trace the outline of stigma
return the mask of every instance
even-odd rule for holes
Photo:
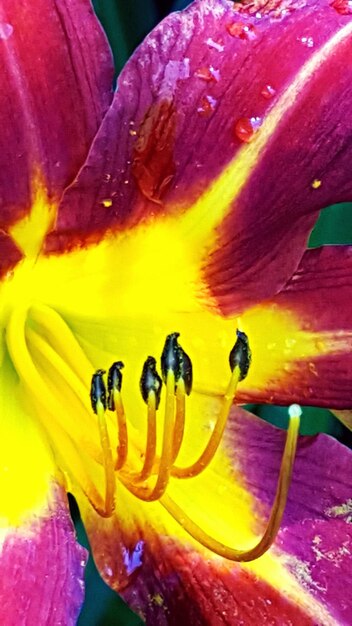
[[[145,446],[140,464],[129,452],[128,421],[125,414],[122,394],[123,390],[122,361],[114,362],[108,372],[99,369],[92,375],[90,396],[93,412],[97,415],[105,476],[105,499],[103,516],[111,515],[115,507],[115,488],[117,480],[135,497],[144,502],[158,502],[194,540],[217,555],[233,561],[249,561],[259,558],[268,550],[276,538],[285,508],[294,463],[301,413],[299,405],[292,405],[289,410],[289,423],[274,503],[263,535],[252,548],[245,550],[223,544],[205,532],[168,494],[168,487],[171,481],[191,479],[205,471],[214,458],[222,441],[232,406],[235,400],[238,383],[247,376],[251,362],[251,352],[247,335],[237,329],[235,342],[229,354],[229,380],[214,427],[203,450],[191,464],[181,465],[178,460],[184,442],[187,413],[187,397],[192,394],[193,368],[191,359],[179,343],[179,333],[173,332],[167,336],[160,359],[160,375],[157,366],[157,359],[153,356],[148,356],[142,368],[139,385],[142,398],[146,406],[146,421],[147,425]],[[107,422],[110,411],[116,414],[118,440],[114,452],[109,439]],[[158,422],[162,420],[161,441],[158,441]]]

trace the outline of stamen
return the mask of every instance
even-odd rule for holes
[[[115,466],[115,470],[120,470],[126,463],[128,452],[128,438],[127,425],[125,413],[121,395],[122,379],[122,374],[121,370],[124,366],[122,361],[115,362],[110,368],[108,375],[108,409],[116,412],[118,431],[118,435],[117,458]]]
[[[140,388],[143,399],[147,405],[147,435],[146,450],[144,462],[140,475],[137,479],[141,481],[148,479],[151,475],[156,456],[157,434],[157,427],[156,412],[160,403],[162,381],[156,370],[156,362],[154,358],[149,356],[144,364],[140,382]]]
[[[299,430],[300,420],[300,412],[293,409],[289,414],[290,419],[280,471],[276,493],[270,516],[268,522],[267,527],[260,541],[252,548],[248,550],[238,550],[224,544],[216,540],[203,531],[168,495],[164,495],[160,501],[163,506],[168,512],[184,529],[189,534],[199,543],[216,554],[231,561],[246,562],[254,560],[262,556],[270,547],[274,541],[280,527],[287,500],[288,492],[291,480]]]
[[[166,387],[165,410],[162,449],[154,488],[150,489],[146,487],[138,486],[127,476],[122,473],[120,475],[121,481],[129,491],[142,500],[149,502],[159,500],[165,492],[169,479],[172,460],[174,425],[174,416],[175,400],[174,396],[175,384],[175,374],[170,368],[166,376]]]
[[[185,413],[186,409],[185,402],[185,394],[190,395],[192,389],[193,375],[192,363],[190,358],[176,340],[177,348],[177,366],[176,387],[176,411],[174,435],[173,450],[173,461],[174,463],[180,451],[184,436],[185,420]]]
[[[92,378],[91,391],[91,400],[93,411],[97,414],[98,420],[98,425],[101,445],[103,453],[103,462],[105,477],[105,512],[107,517],[111,516],[115,509],[115,495],[116,483],[114,469],[114,464],[111,450],[106,420],[105,416],[107,404],[105,384],[103,378],[105,370],[97,370]]]
[[[180,478],[190,478],[200,474],[207,467],[214,457],[221,442],[227,422],[228,417],[235,398],[238,383],[245,378],[249,370],[251,355],[247,336],[242,332],[237,330],[237,339],[233,348],[230,353],[229,360],[232,373],[228,387],[223,398],[221,410],[210,438],[203,452],[197,460],[192,464],[186,467],[182,467],[172,466],[171,475]]]

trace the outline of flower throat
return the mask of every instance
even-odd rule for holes
[[[213,429],[200,455],[191,464],[182,465],[177,461],[185,438],[187,398],[192,392],[193,369],[191,359],[179,344],[177,332],[167,336],[161,358],[161,377],[158,372],[155,357],[149,356],[144,363],[140,379],[140,392],[146,407],[146,442],[142,445],[131,437],[128,417],[125,413],[123,398],[123,362],[115,361],[107,373],[99,368],[92,376],[92,365],[70,328],[58,313],[46,305],[32,305],[28,308],[13,310],[6,329],[6,343],[14,366],[26,392],[26,399],[30,398],[63,466],[68,457],[73,461],[74,477],[97,513],[103,517],[111,517],[114,513],[117,481],[135,497],[146,503],[157,501],[194,540],[215,554],[234,561],[251,561],[263,555],[273,542],[279,529],[285,507],[293,466],[299,428],[300,412],[295,406],[289,410],[290,419],[275,497],[265,533],[252,549],[240,550],[220,542],[205,532],[168,494],[167,489],[171,480],[188,480],[201,474],[210,464],[218,451],[235,397],[238,383],[245,378],[250,367],[251,355],[247,336],[238,329],[235,343],[229,355],[230,377]],[[89,464],[83,462],[84,457],[93,460],[102,469],[104,481],[103,494],[90,476]],[[117,439],[112,445],[112,420]],[[158,429],[158,420],[162,414],[162,429]],[[89,378],[91,382],[90,395],[88,388]]]

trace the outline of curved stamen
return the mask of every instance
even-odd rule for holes
[[[154,390],[150,390],[147,401],[147,437],[145,457],[143,466],[139,477],[136,478],[137,481],[145,481],[151,476],[156,456],[157,434],[157,427],[156,410],[157,402],[156,395]]]
[[[218,541],[203,531],[168,495],[164,495],[160,500],[161,504],[168,512],[184,529],[189,534],[199,543],[216,554],[231,561],[244,562],[255,560],[264,554],[270,547],[274,541],[280,527],[286,503],[291,479],[299,431],[300,419],[300,411],[292,411],[290,414],[290,419],[280,471],[276,493],[271,512],[266,529],[261,539],[254,547],[247,550],[243,550],[235,549]]]
[[[98,370],[93,376],[92,380],[91,395],[92,407],[98,418],[98,424],[101,446],[103,453],[103,462],[105,477],[105,512],[108,517],[113,514],[115,507],[115,497],[116,483],[114,465],[107,426],[106,419],[106,390],[102,375],[106,373],[102,370]]]
[[[190,478],[199,475],[210,463],[217,451],[222,439],[227,422],[228,417],[232,406],[237,388],[241,375],[240,367],[236,366],[233,371],[228,387],[225,393],[220,412],[213,431],[207,444],[204,450],[197,461],[186,467],[181,467],[173,466],[171,470],[171,475],[178,478]]]
[[[122,473],[120,475],[121,482],[130,492],[140,499],[146,501],[152,501],[159,500],[165,492],[169,481],[172,460],[174,433],[174,421],[175,400],[174,396],[175,384],[175,375],[173,371],[169,369],[166,376],[166,392],[165,403],[164,426],[163,434],[162,449],[158,467],[156,481],[153,489],[146,487],[138,486],[127,476]]]
[[[181,378],[177,383],[176,392],[176,406],[175,427],[174,431],[173,452],[173,456],[172,458],[174,463],[180,451],[182,444],[184,435],[185,423],[185,408],[186,410],[185,401],[186,398],[185,393],[185,386],[184,382]]]
[[[122,361],[115,362],[110,368],[108,375],[108,405],[110,410],[116,412],[118,433],[117,460],[116,458],[115,470],[120,470],[125,464],[127,460],[128,450],[128,437],[126,417],[121,395],[122,377],[121,369],[124,367]]]

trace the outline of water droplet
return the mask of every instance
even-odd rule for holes
[[[130,136],[135,136],[137,135],[137,131],[133,129],[130,129],[129,132]]]
[[[276,93],[276,91],[272,85],[268,84],[267,84],[262,88],[261,93],[261,95],[266,99],[268,100],[274,97]]]
[[[256,133],[259,129],[262,123],[262,119],[259,117],[250,117],[252,118],[243,117],[238,120],[235,125],[234,132],[236,137],[241,141],[245,143],[249,143],[254,137]]]
[[[247,24],[243,22],[234,22],[227,25],[227,29],[230,35],[241,39],[246,40],[254,39],[256,36],[256,28],[251,23]]]
[[[309,36],[309,37],[304,36],[298,39],[302,44],[309,48],[315,47],[314,46],[314,42],[313,38]]]
[[[318,372],[316,366],[313,362],[309,362],[308,367],[309,371],[315,376],[318,376]]]
[[[211,82],[213,81],[218,82],[220,78],[220,74],[219,70],[217,70],[212,66],[208,66],[210,67],[202,67],[197,70],[196,69],[195,75],[196,77],[201,79],[207,82]]]
[[[208,46],[215,49],[219,52],[223,52],[224,50],[224,45],[221,44],[215,41],[211,38],[208,38],[206,42]]]
[[[312,183],[311,185],[313,189],[317,189],[321,187],[322,183],[322,181],[318,179],[315,179]]]
[[[333,0],[333,1],[330,6],[336,10],[339,14],[344,15],[348,15],[352,14],[352,0]]]
[[[5,40],[6,40],[13,34],[13,30],[14,30],[12,25],[8,23],[0,23],[0,39]]]
[[[217,101],[216,99],[211,96],[208,95],[203,97],[200,103],[200,105],[197,109],[198,114],[204,117],[209,117],[214,111],[216,107]]]

